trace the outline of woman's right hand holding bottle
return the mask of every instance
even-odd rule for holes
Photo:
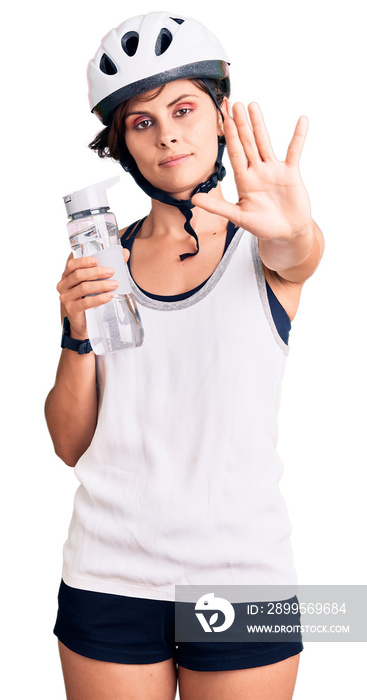
[[[67,315],[70,323],[70,334],[73,339],[85,340],[88,336],[85,311],[100,306],[109,302],[118,286],[118,282],[111,279],[115,271],[111,268],[99,266],[97,258],[89,257],[74,258],[71,253],[68,259],[61,279],[57,285],[57,290],[60,296],[62,318]],[[124,258],[126,263],[130,254],[127,249],[123,249]]]

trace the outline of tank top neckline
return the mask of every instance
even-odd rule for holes
[[[131,277],[138,288],[145,296],[158,301],[179,301],[184,300],[197,292],[207,283],[211,276],[211,275],[198,286],[183,293],[175,295],[158,295],[145,290],[137,284],[132,275],[129,258],[128,263],[127,263]],[[121,245],[131,251],[135,238],[142,225],[147,217],[146,217],[130,225],[121,237]],[[228,247],[239,227],[236,227],[233,223],[229,221],[227,226],[226,239],[223,252],[221,258],[222,259]],[[133,234],[130,236],[132,230]]]
[[[226,239],[222,257],[215,271],[205,280],[195,288],[181,294],[166,296],[154,294],[146,291],[136,283],[131,273],[130,259],[127,264],[131,279],[137,290],[143,294],[146,299],[150,299],[152,303],[167,303],[169,307],[173,304],[182,302],[186,304],[190,298],[195,296],[209,281],[213,277],[215,277],[217,272],[223,263],[223,259],[235,235],[239,229],[232,222],[228,222]],[[288,346],[289,335],[291,328],[291,322],[287,313],[275,295],[267,281],[265,279],[265,287],[271,314],[279,335],[284,343]],[[144,217],[130,225],[121,237],[121,245],[131,251],[133,243],[137,234],[147,217]]]

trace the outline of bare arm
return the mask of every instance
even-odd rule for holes
[[[86,355],[81,355],[71,350],[63,349],[61,354],[54,386],[48,394],[45,405],[45,416],[56,454],[69,466],[74,466],[89,446],[93,437],[97,422],[97,402],[95,357],[93,352]]]
[[[98,409],[96,381],[96,366],[94,353],[80,355],[73,350],[62,349],[54,386],[48,394],[45,404],[45,416],[56,454],[69,466],[74,466],[91,443],[97,423],[97,413]],[[114,270],[104,267],[98,267],[98,260],[91,258],[83,258],[75,259],[70,255],[61,280],[56,287],[60,293],[61,309],[61,318],[69,316],[71,337],[78,339],[87,339],[85,310],[107,303],[111,298],[112,294],[111,290],[116,288],[117,283],[109,278],[114,274]],[[124,251],[125,262],[129,256],[128,251]]]

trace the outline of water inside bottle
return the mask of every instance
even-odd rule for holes
[[[96,355],[116,352],[122,349],[140,346],[143,342],[144,338],[144,334],[140,317],[133,294],[115,294],[112,300],[106,304],[96,308],[87,310],[86,315],[88,334],[93,350]]]

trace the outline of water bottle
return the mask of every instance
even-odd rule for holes
[[[118,176],[67,195],[63,198],[70,221],[67,225],[70,243],[74,258],[90,256],[97,258],[100,265],[113,268],[116,274],[109,279],[116,279],[120,285],[114,292],[114,296],[109,302],[98,307],[86,310],[86,319],[89,339],[95,354],[103,355],[124,349],[138,347],[143,343],[144,333],[138,309],[130,285],[116,221],[114,214],[109,211],[106,189],[120,180]]]

